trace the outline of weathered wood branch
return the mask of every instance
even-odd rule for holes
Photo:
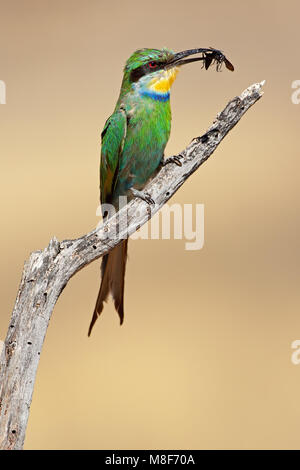
[[[133,199],[115,215],[97,229],[75,240],[67,240],[60,242],[55,238],[51,240],[48,247],[43,250],[32,253],[25,265],[9,328],[0,360],[0,449],[22,449],[24,441],[38,363],[48,324],[57,299],[72,276],[84,267],[109,251],[123,239],[128,237],[151,218],[174,194],[195,170],[206,161],[227,134],[237,123],[245,113],[262,95],[263,82],[249,87],[240,96],[233,99],[218,116],[206,134],[193,140],[189,146],[182,152],[182,166],[171,163],[163,167],[156,177],[151,181],[145,189],[155,201],[154,209],[149,211],[149,205],[140,199]]]

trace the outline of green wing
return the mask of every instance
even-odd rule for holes
[[[127,120],[125,111],[121,108],[114,113],[106,122],[101,135],[102,143],[101,155],[100,174],[100,195],[101,203],[110,203],[112,199],[115,185],[118,174],[119,163],[123,148],[127,129]]]

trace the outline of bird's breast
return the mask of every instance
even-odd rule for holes
[[[132,112],[127,113],[129,117],[126,136],[120,164],[120,176],[127,187],[134,186],[138,188],[142,187],[156,171],[163,156],[165,147],[169,138],[171,123],[171,114],[169,101],[165,102],[140,99],[135,105]]]

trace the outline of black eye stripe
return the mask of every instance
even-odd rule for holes
[[[143,65],[131,71],[130,78],[132,82],[136,82],[137,81],[148,72],[148,70],[146,66]]]
[[[155,62],[157,65],[157,67],[153,68],[153,69],[149,67],[149,63],[141,66],[131,71],[130,78],[131,81],[134,82],[138,81],[141,77],[147,74],[152,72],[157,71],[162,68],[164,64],[158,62],[152,61],[150,62]]]

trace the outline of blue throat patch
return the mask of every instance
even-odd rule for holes
[[[168,92],[165,93],[157,92],[147,89],[144,89],[139,93],[143,96],[145,96],[158,101],[164,102],[168,101],[170,97],[170,93]]]

